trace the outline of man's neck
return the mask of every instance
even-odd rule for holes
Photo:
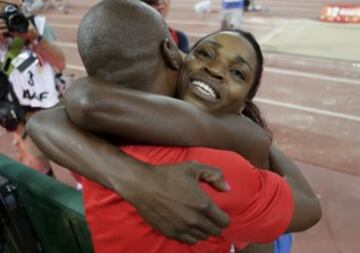
[[[149,89],[144,90],[144,91],[153,93],[165,96],[173,97],[175,96],[176,86],[177,81],[179,72],[166,68],[168,69],[157,72],[160,73],[154,79],[152,83],[149,87]]]

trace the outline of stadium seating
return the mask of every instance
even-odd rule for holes
[[[66,252],[73,253],[89,253],[93,252],[90,236],[84,216],[81,193],[49,177],[32,170],[0,154],[0,198],[2,206],[0,209],[0,217],[1,227],[5,229],[5,235],[8,246],[15,252],[31,252],[62,253]]]

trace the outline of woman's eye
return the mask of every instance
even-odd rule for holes
[[[202,49],[198,50],[196,52],[197,55],[205,59],[210,59],[212,58],[211,53],[206,50]]]
[[[243,72],[237,69],[231,69],[230,71],[231,75],[238,79],[245,80],[245,77],[243,73],[241,73]]]

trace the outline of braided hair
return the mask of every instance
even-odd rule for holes
[[[226,29],[224,30],[218,31],[205,36],[195,43],[191,50],[191,51],[201,42],[208,37],[223,31],[237,33],[241,36],[245,38],[253,47],[256,54],[256,59],[257,63],[255,71],[255,77],[248,94],[245,103],[245,107],[241,113],[249,118],[264,129],[271,138],[272,134],[265,121],[262,117],[259,109],[253,101],[253,97],[254,98],[260,86],[263,72],[263,67],[264,61],[262,52],[260,46],[252,34],[248,32],[242,30],[236,29]]]

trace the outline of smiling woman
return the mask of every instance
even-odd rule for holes
[[[263,66],[263,56],[259,45],[251,34],[240,30],[225,30],[210,34],[196,43],[187,57],[185,58],[182,70],[179,77],[178,94],[179,98],[196,105],[205,110],[212,113],[222,113],[226,112],[241,113],[247,116],[266,129],[266,124],[261,118],[259,110],[252,101],[260,85]]]

